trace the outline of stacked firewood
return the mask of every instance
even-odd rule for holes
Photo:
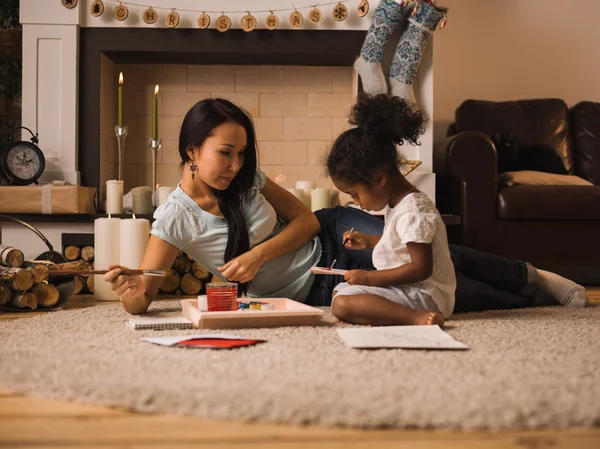
[[[62,269],[77,270],[93,270],[94,254],[94,246],[82,246],[70,245],[64,247],[63,252],[64,257],[72,264]],[[73,295],[77,294],[94,293],[94,276],[74,276],[75,286],[74,285]]]
[[[0,305],[10,305],[17,308],[32,309],[53,307],[59,300],[59,293],[55,286],[48,282],[49,274],[52,269],[66,269],[62,263],[57,265],[47,261],[26,261],[22,252],[16,248],[0,245]]]
[[[181,251],[180,251],[176,259],[171,268],[172,274],[166,276],[160,288],[160,292],[165,294],[190,295],[196,295],[205,291],[205,284],[211,275],[204,267]]]

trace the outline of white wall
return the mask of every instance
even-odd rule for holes
[[[447,127],[454,119],[454,111],[465,99],[482,99],[500,101],[528,98],[562,97],[570,107],[581,100],[600,101],[600,59],[597,55],[597,47],[600,42],[600,0],[580,0],[576,2],[557,0],[441,0],[437,2],[450,8],[447,27],[436,32],[434,84],[435,136],[436,141],[445,136]]]

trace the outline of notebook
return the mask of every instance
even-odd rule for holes
[[[135,330],[162,330],[185,329],[193,329],[193,322],[184,317],[145,317],[143,318],[133,318],[125,322],[125,324]]]
[[[353,348],[371,349],[380,348],[430,349],[469,349],[467,345],[456,340],[437,325],[428,326],[424,325],[418,326],[397,326],[375,327],[351,328],[341,328],[337,329],[338,334],[344,343]]]

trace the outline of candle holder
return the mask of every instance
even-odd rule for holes
[[[115,126],[115,133],[117,137],[118,147],[118,180],[123,180],[123,155],[125,148],[125,140],[128,134],[128,126]]]
[[[161,148],[162,139],[158,138],[149,138],[149,145],[152,152],[152,170],[153,168],[152,177],[152,202],[154,207],[156,207],[157,200],[156,195],[156,189],[157,167],[157,159],[158,153]]]

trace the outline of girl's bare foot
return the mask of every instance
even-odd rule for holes
[[[445,320],[443,316],[438,313],[422,311],[422,312],[418,314],[415,318],[414,323],[416,325],[439,325],[442,329],[444,326]]]

